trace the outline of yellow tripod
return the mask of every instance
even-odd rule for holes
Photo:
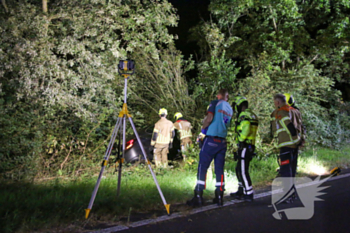
[[[126,121],[127,117],[132,127],[134,133],[139,143],[142,153],[149,168],[162,200],[168,214],[170,214],[170,204],[167,204],[158,182],[154,173],[151,167],[151,163],[148,159],[134,124],[131,116],[128,111],[127,106],[127,81],[130,75],[134,74],[134,61],[130,60],[126,60],[124,61],[120,61],[118,67],[118,71],[124,78],[124,101],[122,109],[119,114],[117,122],[115,126],[108,146],[102,163],[102,167],[100,172],[87,209],[85,209],[85,218],[88,218],[96,196],[101,180],[104,171],[107,164],[117,135],[122,124],[123,124],[123,131],[122,129],[123,137],[123,141],[122,146],[123,152],[122,157],[119,161],[120,165],[124,162],[125,147],[125,143]],[[118,194],[121,176],[121,166],[119,170],[118,185]]]

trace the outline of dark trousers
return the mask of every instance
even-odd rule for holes
[[[279,154],[280,160],[280,177],[286,178],[284,179],[283,180],[283,188],[285,191],[285,189],[289,190],[293,185],[294,184],[293,177],[293,165],[294,159],[293,159],[295,151],[295,148],[283,147],[281,148],[280,149],[280,156]]]
[[[243,190],[244,194],[248,195],[253,194],[253,191],[252,184],[249,172],[249,167],[251,159],[252,161],[252,157],[254,150],[255,149],[249,149],[245,147],[240,150],[238,150],[238,158],[236,166],[236,174],[238,181],[238,183],[239,187],[243,187]]]
[[[297,168],[298,158],[299,148],[297,147],[298,148],[294,149],[292,161],[292,177],[295,177]]]
[[[200,160],[199,161],[197,175],[197,182],[195,190],[201,191],[205,189],[206,175],[211,162],[214,159],[215,172],[216,176],[216,189],[220,191],[224,191],[224,169],[225,157],[227,148],[226,139],[222,138],[217,138],[210,136],[206,136],[203,143],[199,156]]]

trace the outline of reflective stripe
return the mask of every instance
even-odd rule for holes
[[[179,130],[180,132],[181,137],[179,138],[181,139],[189,137],[193,137],[192,136],[191,130]]]
[[[279,129],[276,131],[277,135],[281,132],[286,131],[284,128],[280,128],[282,129]]]
[[[161,134],[159,134],[157,138],[156,143],[165,144],[171,143],[170,142],[171,140],[170,135],[166,136],[165,136]]]
[[[245,172],[245,161],[244,157],[245,158],[246,149],[245,147],[242,151],[241,156],[242,157],[241,162],[241,171],[242,175],[241,173],[244,183],[243,181],[244,185],[243,185],[245,189],[246,190],[249,186],[249,184],[246,177]]]
[[[290,120],[290,118],[288,116],[283,118],[279,121],[283,121],[284,122],[286,120]]]
[[[282,144],[284,144],[289,145],[294,144],[292,137],[288,129],[287,130],[287,126],[284,124],[284,120],[283,119],[287,120],[286,119],[290,120],[290,119],[289,117],[285,117],[281,119],[280,122],[282,126],[288,135],[290,140],[291,141],[280,144],[278,145],[282,147]]]
[[[218,187],[222,185],[225,185],[225,182],[221,183],[222,182],[216,182],[215,186]]]
[[[278,145],[278,147],[283,147],[283,146],[296,144],[300,139],[298,137],[296,140],[288,142],[285,142]]]
[[[205,186],[205,182],[200,180],[197,180],[197,185],[196,186],[198,191],[200,191],[200,186],[199,185],[201,184]],[[198,170],[198,174],[197,179],[201,176],[201,165],[199,162]],[[200,183],[203,182],[204,182],[204,184]]]
[[[252,190],[248,191],[247,190],[245,194],[248,195],[253,194],[255,192]]]
[[[205,181],[199,180],[197,180],[197,184],[201,185],[205,185]]]

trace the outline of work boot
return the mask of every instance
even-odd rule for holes
[[[194,190],[194,197],[190,200],[189,200],[185,203],[190,206],[199,206],[199,207],[203,205],[204,203],[203,196],[202,198],[203,194],[203,191],[200,191]]]
[[[219,205],[217,206],[222,206],[223,204],[223,191],[217,190],[215,190],[215,198],[213,199],[213,203]]]
[[[235,199],[241,200],[243,197],[243,187],[239,187],[237,192],[233,193],[229,193],[231,194],[229,195]]]
[[[243,195],[243,198],[245,202],[252,202],[254,199],[253,194],[248,194],[250,195]]]

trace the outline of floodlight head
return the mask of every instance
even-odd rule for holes
[[[134,60],[130,60],[128,59],[126,60],[120,60],[118,66],[118,72],[120,75],[127,76],[134,74],[135,69],[135,65]]]

